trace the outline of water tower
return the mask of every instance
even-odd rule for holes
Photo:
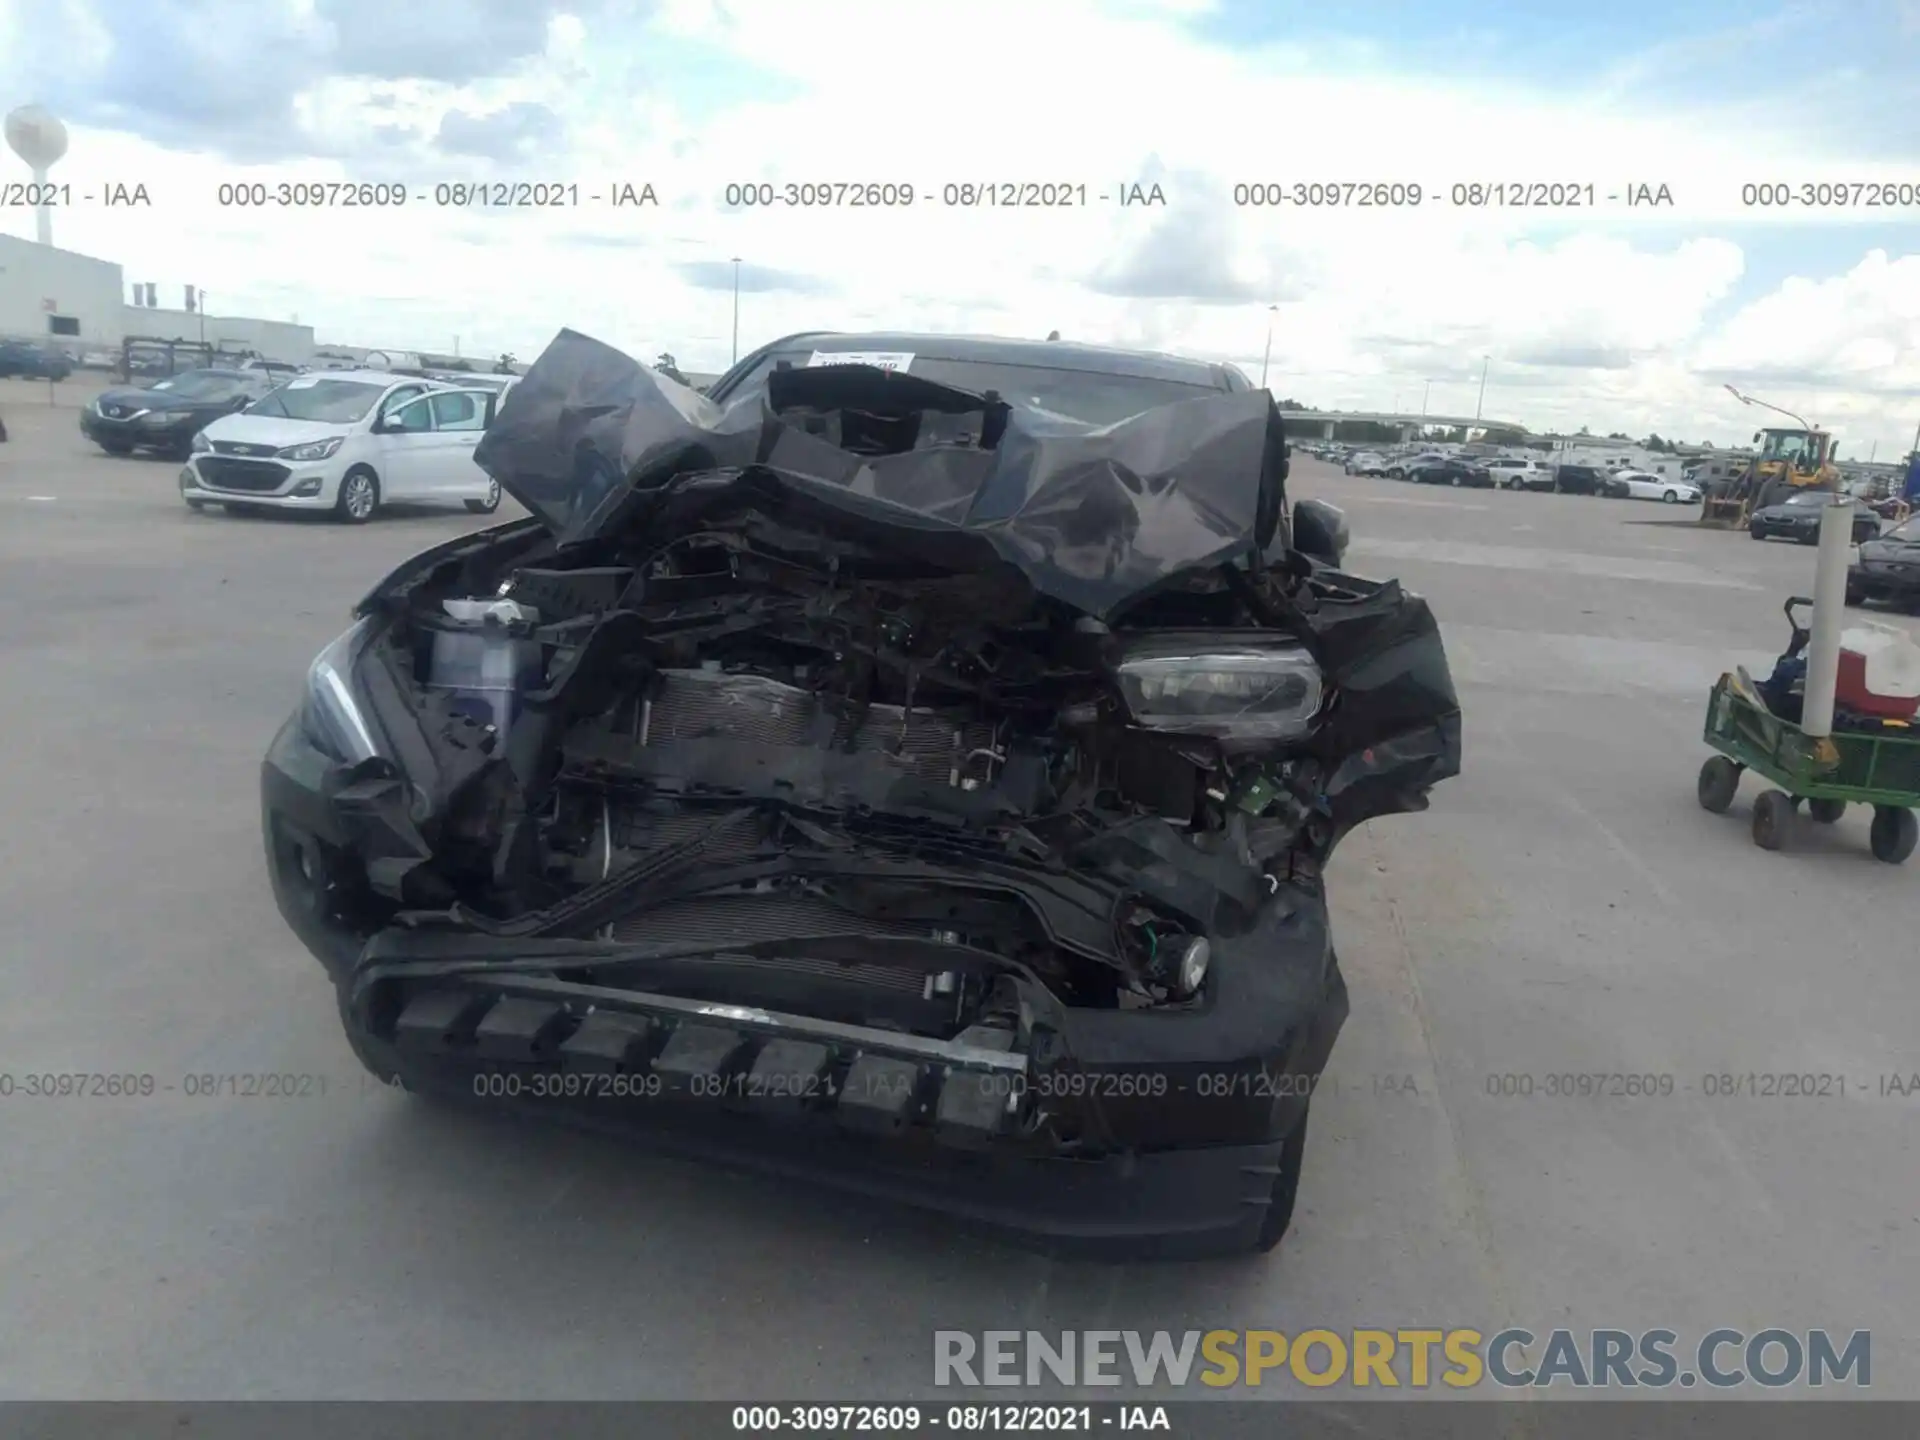
[[[30,104],[14,109],[5,118],[5,134],[8,145],[30,168],[36,185],[44,186],[50,169],[65,155],[68,147],[68,133],[63,123],[43,106]],[[36,239],[43,245],[51,245],[51,207],[43,201],[36,208]]]

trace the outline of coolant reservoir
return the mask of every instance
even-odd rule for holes
[[[453,709],[495,729],[500,738],[509,735],[521,694],[541,683],[542,647],[529,633],[539,619],[538,612],[511,600],[448,600],[443,603],[448,619],[436,623],[427,687],[455,696]]]

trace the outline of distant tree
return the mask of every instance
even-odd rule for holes
[[[1629,443],[1633,443],[1631,437],[1622,432],[1610,432],[1606,438]]]
[[[1588,427],[1583,424],[1576,433],[1580,436],[1589,436],[1591,433]]]
[[[1524,431],[1510,428],[1489,428],[1483,432],[1480,438],[1486,444],[1508,447],[1524,445],[1528,438]]]
[[[1313,407],[1289,398],[1280,398],[1275,401],[1278,408],[1284,411],[1301,411],[1314,412]]]
[[[1657,432],[1652,432],[1642,443],[1642,447],[1654,453],[1668,453],[1672,451],[1673,447],[1670,443],[1659,436]]]

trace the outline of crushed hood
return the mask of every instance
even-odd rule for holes
[[[1268,392],[1221,393],[1157,407],[1117,423],[1098,427],[914,377],[860,364],[775,371],[766,387],[725,408],[590,336],[562,330],[507,398],[475,452],[475,461],[549,528],[562,546],[593,539],[646,507],[676,507],[694,492],[748,488],[807,506],[825,506],[949,562],[974,549],[982,569],[996,560],[1017,567],[1036,591],[1102,619],[1187,572],[1221,566],[1270,549],[1284,525],[1286,456],[1283,424]]]

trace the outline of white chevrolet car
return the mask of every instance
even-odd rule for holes
[[[386,502],[462,504],[475,513],[490,513],[500,504],[500,487],[473,462],[473,451],[501,398],[491,387],[458,388],[442,382],[378,371],[341,370],[302,373],[239,412],[214,421],[193,438],[191,455],[178,480],[186,505],[197,511],[210,503],[241,510],[260,507],[331,512],[347,523],[364,523]]]

